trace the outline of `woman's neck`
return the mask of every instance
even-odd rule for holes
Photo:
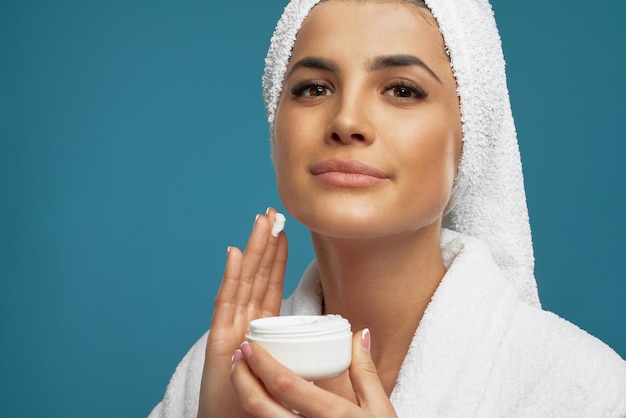
[[[436,224],[423,229],[382,238],[363,240],[346,240],[325,237],[312,233],[313,244],[316,252],[324,298],[325,312],[340,314],[350,321],[354,331],[369,327],[372,337],[372,355],[379,372],[390,374],[389,379],[395,378],[417,327],[432,296],[445,273],[440,246],[440,227]]]

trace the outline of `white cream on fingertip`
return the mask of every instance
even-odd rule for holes
[[[273,237],[277,237],[280,232],[283,231],[285,224],[286,220],[285,216],[280,213],[276,213],[275,215],[274,224],[273,222],[271,233]]]

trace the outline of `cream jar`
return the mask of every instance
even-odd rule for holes
[[[278,361],[299,376],[310,381],[328,379],[342,374],[350,366],[352,354],[352,335],[350,323],[344,318],[339,315],[294,315],[263,318],[251,321],[246,336],[247,341],[257,343],[265,349]]]

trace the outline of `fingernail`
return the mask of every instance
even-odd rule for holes
[[[257,221],[260,216],[260,214],[257,214],[255,217],[255,223]]]
[[[275,216],[274,222],[272,226],[272,230],[271,233],[273,237],[277,237],[279,233],[283,230],[285,225],[286,219],[284,215],[280,213],[276,213]]]
[[[368,352],[370,352],[371,348],[371,335],[369,329],[365,328],[362,332],[361,338],[361,342],[364,349]]]
[[[245,341],[241,344],[240,348],[241,352],[242,353],[244,358],[248,359],[250,356],[252,352],[252,350],[248,342],[246,341]]]
[[[231,364],[233,364],[239,360],[241,360],[243,357],[242,353],[238,348],[233,354],[232,358],[231,359]]]
[[[228,255],[230,252],[232,248],[233,247],[229,246],[227,248],[226,254]]]
[[[271,207],[267,207],[266,212],[265,210],[265,215],[268,215],[270,210],[271,210]]]

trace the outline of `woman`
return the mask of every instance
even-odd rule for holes
[[[533,257],[518,148],[509,103],[499,38],[487,0],[371,1],[341,0],[294,0],[288,5],[276,29],[266,61],[264,87],[279,194],[287,210],[310,229],[316,257],[293,295],[281,303],[281,288],[287,256],[286,234],[271,235],[275,209],[257,217],[245,252],[229,248],[223,282],[216,299],[211,329],[183,359],[153,416],[258,417],[294,416],[295,411],[306,417],[347,416],[626,416],[626,363],[607,346],[562,319],[540,309],[533,273]],[[309,384],[282,367],[258,345],[242,343],[249,320],[280,314],[338,313],[349,319],[354,330],[353,361],[348,372],[336,378]]]

